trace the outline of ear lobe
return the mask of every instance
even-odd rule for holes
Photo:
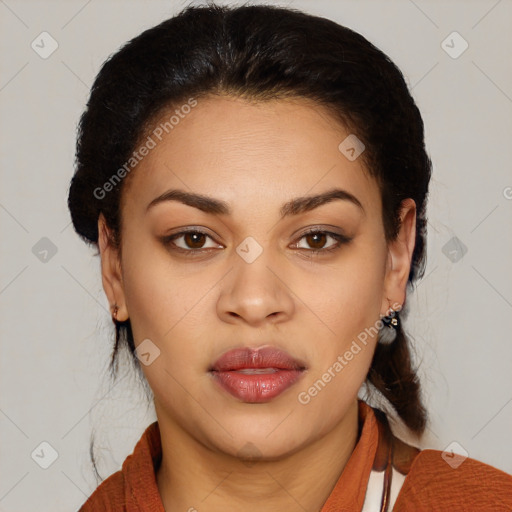
[[[112,309],[117,306],[116,320],[120,321],[124,321],[128,319],[128,313],[125,302],[125,298],[120,259],[118,249],[114,243],[112,234],[109,229],[103,214],[101,212],[98,219],[98,243],[101,261],[102,284]]]
[[[389,307],[388,297],[393,303],[404,304],[406,296],[406,288],[408,277],[409,276],[416,237],[416,205],[413,199],[407,198],[402,202],[400,216],[400,228],[396,240],[392,241],[388,244],[388,260],[385,280],[384,295],[382,305],[382,311],[387,311]]]

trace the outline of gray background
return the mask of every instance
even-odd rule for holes
[[[186,2],[134,1],[81,1],[39,2],[0,0],[0,40],[2,56],[0,83],[0,199],[1,263],[0,267],[1,363],[0,429],[1,433],[0,512],[77,510],[96,486],[88,459],[89,438],[93,427],[96,433],[100,472],[105,476],[118,469],[154,416],[129,371],[113,386],[105,373],[114,333],[101,285],[98,257],[82,243],[72,229],[66,205],[67,188],[73,171],[75,126],[87,100],[89,88],[102,62],[125,41],[177,12]],[[414,342],[431,423],[421,446],[443,450],[455,440],[457,451],[512,473],[512,338],[512,229],[512,157],[512,74],[510,70],[512,1],[440,1],[426,0],[374,1],[296,1],[282,3],[331,18],[362,33],[391,57],[403,71],[425,119],[427,147],[434,163],[429,209],[428,262],[425,276],[408,300],[411,311],[405,325]],[[41,52],[50,50],[50,39],[40,40],[45,30],[57,41],[58,49],[44,60],[30,45],[35,40]],[[59,456],[46,470],[39,465],[51,462],[52,448],[39,444],[46,440]],[[463,48],[463,39],[470,46],[454,59]]]

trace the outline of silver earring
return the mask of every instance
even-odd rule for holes
[[[382,327],[380,331],[378,340],[380,344],[387,345],[392,344],[395,340],[397,335],[397,331],[400,325],[400,321],[398,311],[390,307],[388,315],[381,315]]]

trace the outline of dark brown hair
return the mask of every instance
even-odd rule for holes
[[[188,7],[180,13],[134,38],[105,62],[95,80],[86,109],[80,120],[77,144],[76,171],[70,186],[68,204],[75,230],[88,243],[98,245],[98,214],[103,213],[116,243],[120,244],[121,225],[120,202],[124,181],[118,183],[102,198],[97,192],[129,159],[152,121],[172,106],[179,106],[189,99],[219,93],[263,101],[285,97],[307,98],[326,108],[365,144],[364,160],[368,171],[378,182],[382,199],[382,215],[386,239],[394,241],[399,231],[401,202],[408,197],[414,199],[417,209],[415,245],[408,282],[409,287],[425,272],[426,201],[431,173],[431,162],[425,150],[423,120],[400,71],[389,58],[361,35],[332,21],[295,10],[264,5],[233,7],[210,6]],[[367,379],[389,402],[406,425],[415,433],[422,434],[426,424],[426,412],[422,404],[418,379],[411,360],[407,338],[401,325],[396,340],[390,345],[377,345]],[[116,338],[110,368],[115,375],[119,347],[128,347],[136,367],[141,372],[136,356],[130,320],[116,323]]]

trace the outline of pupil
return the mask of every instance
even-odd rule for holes
[[[199,233],[190,233],[186,235],[187,239],[187,245],[191,246],[190,245],[194,246],[194,244],[198,244],[200,249],[200,246],[203,244],[200,244],[198,238],[200,239],[200,238],[204,236],[203,234]],[[191,238],[192,240],[193,241],[189,244],[188,242]],[[198,247],[194,247],[192,248],[196,248]]]
[[[317,238],[317,244],[318,242],[318,237],[322,238],[321,239],[322,242],[323,240],[326,235],[324,234],[323,234],[315,233],[317,234],[309,235],[312,238]],[[320,243],[319,247],[321,248],[324,244],[322,243]],[[314,242],[313,244],[309,244],[313,246],[314,246]],[[319,248],[317,247],[315,246],[315,248]]]

